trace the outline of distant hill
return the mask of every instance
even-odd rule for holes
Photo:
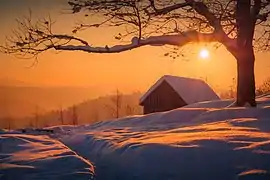
[[[71,124],[74,116],[74,108],[76,111],[76,115],[78,119],[78,124],[87,124],[95,122],[104,120],[113,119],[116,117],[114,111],[115,110],[114,95],[109,95],[87,100],[83,102],[72,105],[66,108],[63,108],[62,112],[63,116],[64,124]],[[6,118],[4,117],[0,118],[0,127],[7,127],[8,121],[12,120],[12,126],[17,128],[22,127],[36,126],[37,123],[39,127],[58,125],[61,124],[60,113],[60,108],[57,108],[49,112],[39,112],[38,118],[38,122],[36,122],[36,118],[33,112],[30,117],[22,118]],[[131,94],[125,94],[121,95],[121,104],[119,108],[119,113],[120,117],[128,116],[129,115],[142,114],[142,110],[138,103],[140,98],[142,94],[139,92]]]
[[[0,118],[7,117],[21,118],[32,115],[38,108],[39,113],[44,113],[52,110],[57,109],[61,106],[64,108],[70,106],[70,105],[79,103],[89,99],[97,97],[103,93],[100,89],[88,87],[87,88],[83,87],[42,87],[20,86],[0,86]]]
[[[29,86],[30,86],[30,83],[29,83],[15,79],[7,77],[0,77],[0,86],[5,86],[14,87]]]

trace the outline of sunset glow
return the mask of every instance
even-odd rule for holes
[[[201,49],[199,53],[199,57],[202,59],[208,59],[210,55],[209,51],[208,50],[204,48],[205,49]]]
[[[270,0],[86,0],[0,0],[0,135],[1,179],[82,179],[103,180],[112,179],[163,180],[196,179],[225,180],[270,179],[270,130],[270,79]]]
[[[196,78],[201,77],[208,77],[209,82],[220,90],[227,89],[232,85],[232,77],[236,77],[236,62],[233,56],[228,52],[224,46],[215,49],[213,44],[202,42],[198,44],[190,44],[183,48],[184,57],[179,57],[179,61],[172,61],[172,58],[162,55],[167,52],[167,47],[157,47],[147,46],[122,53],[114,54],[90,54],[77,51],[71,52],[64,52],[59,53],[52,50],[40,55],[38,59],[38,63],[33,66],[34,60],[23,60],[6,54],[0,53],[0,79],[3,85],[8,81],[27,86],[45,86],[49,87],[68,86],[93,87],[99,89],[100,95],[113,93],[117,88],[126,93],[131,93],[135,91],[140,91],[144,92],[148,87],[158,79],[165,74],[172,74],[178,76],[183,76]],[[11,35],[12,29],[16,29],[17,25],[14,19],[28,15],[28,10],[31,9],[34,16],[42,18],[50,14],[53,21],[56,22],[53,28],[55,33],[71,33],[72,29],[80,17],[60,13],[61,9],[65,9],[67,4],[65,0],[53,1],[33,1],[29,0],[25,1],[16,0],[12,1],[6,0],[0,0],[0,21],[2,26],[0,38],[0,45],[5,44],[5,37]],[[102,28],[104,29],[95,28],[90,31],[85,31],[79,32],[78,36],[94,44],[104,46],[113,46],[121,43],[113,37],[123,30],[117,27],[110,29]],[[270,59],[270,53],[260,52],[255,55],[257,59],[255,71],[256,77],[256,82],[259,86],[269,75]],[[125,40],[129,41],[131,39],[127,38]],[[87,18],[83,15],[82,19]],[[215,76],[218,72],[219,76]],[[222,66],[222,71],[219,70]]]

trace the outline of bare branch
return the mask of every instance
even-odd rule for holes
[[[110,47],[106,46],[107,47],[102,47],[80,46],[69,45],[65,46],[55,46],[54,48],[57,50],[73,50],[82,51],[90,53],[117,53],[134,49],[143,46],[148,46],[146,45],[155,46],[171,45],[178,46],[183,46],[191,42],[214,42],[218,41],[226,45],[226,47],[231,48],[235,48],[235,41],[228,38],[226,40],[223,36],[223,34],[215,33],[202,34],[195,31],[189,31],[184,33],[173,35],[152,36],[146,39],[143,39],[139,41],[137,37],[133,38],[131,43],[130,44],[122,45],[118,45]]]
[[[241,33],[237,27],[236,4],[237,0],[211,0],[207,1],[199,0],[187,0],[181,1],[163,0],[144,0],[140,1],[134,0],[69,0],[69,4],[73,13],[84,13],[85,17],[85,22],[80,22],[70,34],[63,34],[55,33],[52,28],[53,22],[50,17],[46,19],[41,19],[34,23],[31,17],[17,20],[19,27],[13,31],[13,35],[7,38],[6,44],[0,47],[1,51],[23,57],[36,57],[41,53],[50,49],[75,51],[76,50],[92,53],[117,53],[148,45],[152,46],[163,45],[170,45],[180,47],[191,42],[211,42],[215,41],[224,44],[228,49],[232,53],[236,51],[235,43]],[[270,13],[270,2],[267,0],[253,0],[249,8],[247,8],[248,13],[255,23],[253,26],[261,26],[257,30],[254,36],[261,48],[263,46],[268,48],[270,31],[268,17]],[[105,44],[100,47],[95,46],[78,36],[77,31],[84,30],[91,30],[92,28],[111,27],[117,27],[121,26],[121,30],[112,36],[117,40],[120,40],[118,44],[110,47]],[[243,18],[249,18],[248,16]]]
[[[210,12],[208,8],[203,2],[191,0],[186,0],[186,2],[175,4],[171,6],[166,7],[161,9],[157,9],[154,5],[154,0],[152,0],[151,3],[155,11],[155,15],[158,15],[167,14],[172,11],[189,6],[193,8],[197,13],[203,16],[209,21],[210,25],[214,27],[214,28],[219,30],[223,29],[221,27],[220,21],[216,18],[214,14]]]
[[[175,10],[186,7],[191,5],[191,3],[189,2],[184,2],[172,5],[173,6],[164,7],[166,8],[159,9],[155,6],[155,2],[154,0],[150,0],[151,5],[155,12],[151,14],[160,15],[166,14],[168,13]]]

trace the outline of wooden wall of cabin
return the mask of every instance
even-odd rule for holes
[[[187,105],[185,101],[179,96],[177,92],[175,92],[173,88],[165,81],[164,81],[146,98],[142,104],[144,108],[144,114],[147,114],[155,112],[161,112],[170,110],[174,109]]]

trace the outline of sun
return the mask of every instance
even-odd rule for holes
[[[206,59],[209,58],[210,54],[208,50],[204,48],[202,49],[201,49],[199,53],[199,57],[202,59]]]

